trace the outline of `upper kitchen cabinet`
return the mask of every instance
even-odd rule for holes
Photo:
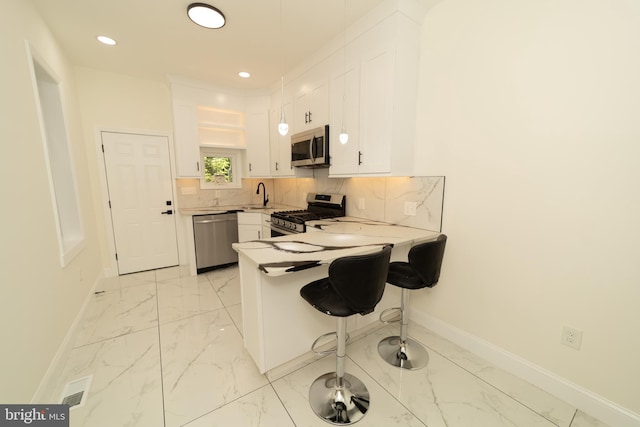
[[[360,66],[359,62],[350,62],[331,74],[330,81],[330,152],[331,160],[330,173],[334,175],[348,175],[358,173],[355,167],[358,163],[360,107],[359,96]],[[339,143],[339,138],[343,125],[349,137],[348,142],[344,144]]]
[[[375,25],[369,28],[347,44],[347,53],[343,54],[347,62],[339,61],[341,65],[335,67],[330,79],[331,131],[331,159],[330,176],[358,176],[367,175],[406,176],[412,174],[413,162],[418,55],[419,25],[399,11],[395,11]],[[344,115],[349,141],[344,146],[338,140],[343,118],[343,108],[347,108]]]
[[[245,123],[246,137],[246,172],[249,177],[271,177],[270,162],[270,155],[269,106],[270,102],[269,97],[264,97],[255,97],[247,100],[246,124]]]
[[[316,72],[310,72],[302,76],[295,84],[298,89],[295,93],[293,107],[293,133],[298,133],[307,130],[323,126],[329,123],[329,88],[327,78],[314,79]]]
[[[270,115],[270,172],[272,177],[307,177],[312,176],[312,171],[309,169],[298,168],[291,165],[291,137],[292,131],[291,118],[293,117],[292,108],[292,104],[288,88],[286,88],[284,102],[282,106],[280,101],[281,97],[280,92],[273,94]],[[278,131],[278,126],[281,116],[281,106],[284,110],[286,119],[289,125],[289,132],[284,136],[280,135]]]
[[[252,96],[223,92],[218,89],[194,82],[185,82],[180,79],[171,83],[171,89],[173,98],[176,170],[177,177],[202,178],[203,172],[201,162],[202,150],[213,148],[226,150],[230,152],[237,152],[239,161],[242,153],[246,152],[246,161],[242,168],[249,176],[262,177],[269,176],[269,112],[270,98],[266,96]]]
[[[174,101],[173,107],[174,119],[174,134],[175,156],[176,173],[177,177],[196,178],[200,178],[200,155],[197,130],[197,117],[195,105],[176,102]]]

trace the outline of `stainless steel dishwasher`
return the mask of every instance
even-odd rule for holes
[[[196,215],[193,216],[194,237],[197,274],[218,267],[238,262],[238,255],[232,248],[232,243],[238,242],[237,212],[226,212],[218,214]]]

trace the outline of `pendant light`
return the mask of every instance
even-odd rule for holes
[[[289,128],[288,123],[287,125],[284,109],[284,77],[282,74],[281,79],[281,110],[280,121],[278,125],[278,131],[282,136],[286,136],[288,132]]]
[[[346,83],[347,79],[346,72],[346,0],[344,0],[344,4],[343,37],[343,95],[342,118],[342,126],[341,131],[339,135],[339,141],[341,144],[345,144],[348,142],[349,136],[347,132],[345,124],[346,120]]]
[[[282,25],[282,0],[280,0],[280,31],[282,52],[281,61],[282,74],[281,75],[281,108],[280,121],[278,125],[278,131],[280,135],[285,136],[287,135],[289,128],[288,123],[287,125],[284,109],[284,54],[283,41],[282,32],[283,34]]]

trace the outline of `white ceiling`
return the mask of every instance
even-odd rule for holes
[[[179,76],[235,89],[253,89],[264,88],[277,82],[283,70],[290,70],[307,56],[342,32],[346,22],[348,26],[384,0],[211,0],[207,2],[224,12],[228,21],[221,30],[204,29],[191,22],[185,12],[191,0],[32,0],[74,64],[146,78],[166,80],[168,76]],[[117,40],[118,46],[108,47],[96,41],[97,35],[107,35]],[[238,71],[248,71],[253,75],[249,80],[238,77]]]

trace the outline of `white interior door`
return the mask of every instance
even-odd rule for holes
[[[118,266],[119,273],[123,274],[178,265],[178,256],[172,185],[169,156],[169,142],[167,137],[124,133],[102,132],[102,140]]]

